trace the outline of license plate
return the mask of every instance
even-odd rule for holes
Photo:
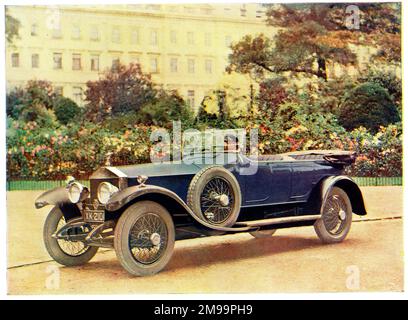
[[[84,213],[84,220],[88,222],[104,222],[105,220],[105,215],[104,211],[94,210],[85,210]]]

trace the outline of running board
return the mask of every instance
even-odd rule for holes
[[[278,224],[279,224],[295,222],[306,221],[316,220],[322,217],[321,216],[320,214],[318,215],[314,215],[294,216],[290,217],[274,218],[258,220],[243,222],[238,222],[234,225],[237,226],[258,227],[273,225]]]

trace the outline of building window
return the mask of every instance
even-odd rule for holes
[[[150,44],[153,45],[157,45],[158,43],[158,35],[156,30],[151,30],[150,35]]]
[[[187,101],[190,106],[193,107],[195,106],[195,94],[194,90],[188,90],[187,95]]]
[[[120,32],[119,28],[113,28],[112,31],[112,42],[115,43],[120,43]]]
[[[170,61],[170,66],[171,72],[178,72],[178,59],[176,58],[171,58]]]
[[[153,73],[158,73],[158,59],[156,57],[152,57],[151,59],[150,57],[150,72]]]
[[[112,70],[118,70],[120,65],[120,59],[118,58],[113,58],[112,63]]]
[[[82,88],[80,87],[73,87],[73,96],[74,100],[77,104],[81,105],[83,101],[83,95]]]
[[[62,54],[60,53],[54,53],[53,56],[53,68],[56,69],[62,69]]]
[[[94,54],[92,55],[91,56],[91,71],[99,71],[99,55]]]
[[[187,41],[189,45],[194,45],[194,33],[192,32],[188,32],[187,35]]]
[[[54,89],[55,94],[59,96],[62,96],[63,94],[63,87],[61,86],[55,86]]]
[[[38,34],[38,25],[35,23],[34,22],[31,26],[31,36],[37,36]]]
[[[32,68],[39,68],[39,54],[32,54],[31,58],[32,62],[31,60],[32,64]]]
[[[62,37],[62,33],[61,26],[59,25],[55,25],[54,27],[53,25],[52,34],[52,38],[57,39],[63,38]]]
[[[79,38],[80,40],[80,27],[78,25],[74,25],[72,28],[72,39],[78,40]]]
[[[99,30],[97,26],[91,26],[90,33],[90,40],[95,41],[99,41],[100,39]]]
[[[170,41],[172,44],[176,44],[177,42],[177,35],[176,31],[172,30],[171,32],[170,30]]]
[[[256,11],[256,18],[261,18],[263,17],[264,9],[263,11],[263,6],[262,4],[258,4],[258,9]]]
[[[72,57],[72,70],[81,70],[81,54],[73,54]]]
[[[205,45],[207,46],[211,46],[211,33],[205,33]]]
[[[188,59],[188,73],[194,73],[195,71],[195,63],[194,59]]]
[[[19,67],[19,53],[12,53],[11,57],[12,59],[11,58],[12,62],[12,67]]]
[[[229,35],[228,34],[225,38],[225,46],[230,47],[232,40],[231,36]]]
[[[245,4],[244,3],[240,9],[241,15],[242,17],[246,17],[246,12],[247,12]]]
[[[210,59],[206,59],[205,62],[205,69],[206,73],[211,74],[212,74],[212,60]]]
[[[131,44],[139,44],[139,30],[132,30],[131,37]]]

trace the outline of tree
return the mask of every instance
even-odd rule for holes
[[[85,93],[87,103],[86,108],[86,117],[93,121],[99,122],[109,116],[139,111],[142,106],[156,97],[157,91],[152,83],[150,75],[143,73],[139,64],[131,64],[128,66],[120,65],[107,71],[102,78],[96,81],[91,81],[87,82],[87,89]]]
[[[12,44],[12,43],[14,39],[19,37],[19,29],[21,24],[19,20],[10,15],[9,12],[8,8],[6,6],[5,19],[5,31],[7,43]]]
[[[359,4],[361,15],[360,30],[349,30],[344,20],[346,4],[282,4],[270,6],[267,12],[267,21],[268,25],[280,28],[272,40],[262,34],[255,37],[247,35],[238,42],[232,45],[232,52],[229,57],[230,63],[226,71],[235,71],[243,73],[249,73],[261,78],[270,73],[281,73],[285,72],[298,73],[327,80],[327,64],[332,63],[347,65],[356,63],[356,55],[350,48],[349,44],[359,44],[380,46],[379,55],[385,59],[398,60],[398,56],[393,49],[400,50],[399,35],[400,31],[399,26],[400,14],[398,5],[390,4]],[[388,45],[392,45],[391,50]]]
[[[340,106],[339,117],[339,121],[342,126],[348,130],[351,130],[362,126],[374,133],[382,126],[386,126],[393,123],[400,121],[400,117],[397,108],[393,102],[387,90],[376,83],[368,82],[358,86],[346,93]]]

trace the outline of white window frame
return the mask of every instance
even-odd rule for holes
[[[59,70],[63,68],[62,57],[62,53],[56,52],[54,52],[53,55],[53,69],[55,70]],[[56,58],[58,58],[59,57],[58,61]]]
[[[33,68],[37,68],[35,69],[39,68],[39,54],[37,53],[33,53],[31,56],[31,67]]]

